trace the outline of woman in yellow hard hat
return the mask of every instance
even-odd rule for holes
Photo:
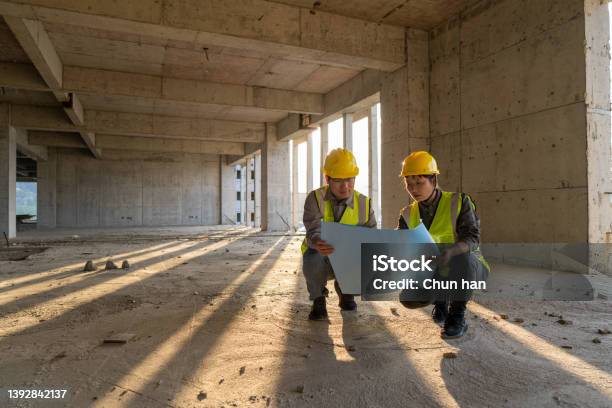
[[[327,184],[320,188],[310,192],[305,200],[303,222],[306,229],[306,236],[302,245],[303,263],[303,272],[306,280],[310,298],[313,302],[313,306],[309,316],[310,320],[327,320],[326,297],[327,292],[326,285],[327,281],[335,276],[328,257],[335,249],[320,238],[321,221],[364,226],[375,228],[377,224],[373,210],[368,197],[354,190],[355,177],[360,173],[355,158],[349,150],[339,148],[331,151],[326,157],[323,170]],[[335,288],[340,300],[339,306],[344,310],[356,310],[356,305],[353,295],[342,293],[336,281]]]
[[[458,281],[458,287],[462,288],[461,281],[483,281],[488,277],[489,266],[480,252],[480,227],[475,204],[469,195],[463,193],[447,192],[440,189],[438,183],[439,170],[436,161],[432,155],[424,151],[415,151],[404,159],[400,176],[403,177],[406,190],[412,199],[412,203],[401,210],[398,222],[398,229],[414,229],[422,222],[434,240],[439,246],[442,254],[434,260],[438,268],[435,278]],[[462,336],[468,328],[465,319],[466,305],[472,294],[472,290],[461,290],[457,292],[437,293],[432,314],[433,320],[443,328],[442,338],[454,338]],[[402,302],[407,308],[422,305],[417,302]],[[445,269],[448,276],[442,276]]]

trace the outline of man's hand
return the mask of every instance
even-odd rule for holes
[[[314,243],[315,247],[315,248],[321,255],[326,256],[330,255],[334,252],[334,248],[330,245],[326,243],[326,241],[319,239]]]
[[[448,265],[452,257],[452,253],[449,251],[444,251],[443,253],[438,256],[436,256],[432,257],[434,265],[438,267],[442,267]]]

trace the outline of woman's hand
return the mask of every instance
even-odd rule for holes
[[[330,255],[334,252],[334,248],[330,245],[326,243],[326,241],[319,239],[314,243],[315,247],[315,248],[321,255],[326,256]]]

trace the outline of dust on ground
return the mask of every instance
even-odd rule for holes
[[[0,400],[9,406],[182,407],[486,407],[612,407],[612,333],[612,309],[610,300],[599,298],[590,302],[549,302],[483,298],[470,304],[469,331],[463,339],[443,341],[429,315],[432,309],[408,310],[393,302],[358,302],[357,312],[340,312],[330,281],[329,323],[307,321],[310,305],[300,267],[300,246],[303,236],[259,233],[242,227],[173,229],[105,233],[48,235],[42,243],[30,238],[25,246],[46,248],[41,252],[33,251],[18,260],[0,260],[0,389],[67,389],[67,400]],[[129,259],[130,269],[103,270],[108,259],[119,265]],[[83,273],[85,261],[93,260],[97,270]],[[126,343],[103,343],[117,337],[126,339]]]

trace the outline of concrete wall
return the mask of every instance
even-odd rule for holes
[[[398,176],[403,158],[413,150],[429,150],[429,77],[428,34],[423,31],[408,29],[406,37],[407,60],[406,66],[390,74],[385,75],[382,81],[380,94],[381,112],[381,155],[383,159],[381,165],[381,192],[382,224],[384,228],[396,228],[399,213],[402,208],[408,204],[408,196],[404,189],[402,180]]]
[[[213,225],[219,223],[219,179],[219,155],[141,153],[104,150],[104,159],[96,160],[82,150],[57,149],[56,186],[56,226],[61,227],[168,225]],[[50,178],[40,179],[41,191],[48,190],[46,183],[50,182]],[[44,212],[40,224],[45,226]],[[50,207],[52,203],[41,203]],[[43,198],[53,197],[45,194]]]
[[[47,161],[37,161],[37,175],[38,179],[37,188],[37,228],[55,228],[57,224],[57,171],[58,167],[57,162],[57,149],[53,147],[47,147]]]
[[[430,34],[430,103],[431,149],[442,169],[441,184],[443,188],[471,193],[478,204],[482,225],[482,239],[486,242],[585,242],[588,236],[587,167],[586,161],[587,139],[585,96],[584,20],[583,1],[579,0],[493,0],[481,2],[446,22]]]
[[[237,199],[236,192],[236,172],[234,166],[225,165],[225,160],[221,160],[220,164],[221,190],[221,212],[220,216],[222,225],[233,225],[237,223],[236,210],[236,203]]]

